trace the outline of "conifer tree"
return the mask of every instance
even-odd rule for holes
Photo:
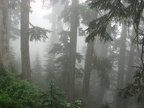
[[[126,86],[126,88],[122,89],[119,93],[123,98],[127,98],[132,96],[140,92],[140,94],[138,97],[139,102],[140,100],[143,101],[144,97],[142,94],[143,88],[142,86],[144,77],[143,70],[144,72],[143,54],[144,53],[143,49],[144,45],[144,40],[142,32],[143,32],[143,27],[139,24],[143,23],[143,19],[140,17],[143,17],[143,12],[144,8],[143,6],[144,2],[143,0],[139,1],[140,0],[136,0],[130,1],[132,0],[127,0],[123,2],[119,0],[106,0],[108,1],[103,0],[99,0],[95,1],[91,0],[89,2],[90,7],[100,11],[103,10],[107,11],[108,12],[97,19],[92,21],[89,25],[88,32],[90,33],[88,37],[87,36],[87,41],[91,40],[89,39],[94,39],[95,36],[101,36],[99,37],[106,41],[107,40],[112,40],[111,36],[108,34],[107,29],[108,24],[113,21],[117,22],[122,21],[124,20],[127,25],[132,24],[134,28],[136,34],[134,40],[138,47],[137,46],[138,50],[140,47],[140,58],[141,62],[139,66],[136,66],[137,69],[136,74],[134,77],[135,79],[133,83]],[[129,91],[132,91],[130,94]],[[120,103],[119,105],[121,106]],[[135,92],[136,91],[138,92]],[[143,105],[144,107],[144,104]]]
[[[22,78],[25,79],[30,80],[31,78],[31,70],[30,63],[29,48],[29,20],[30,4],[30,0],[22,0],[21,3],[21,53],[22,69]]]
[[[43,70],[40,59],[38,52],[37,52],[34,64],[32,71],[32,80],[37,86],[42,87],[43,87],[43,82],[44,84],[43,80],[44,81],[43,75],[42,74]]]

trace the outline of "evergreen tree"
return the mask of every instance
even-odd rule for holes
[[[47,33],[49,33],[52,31],[36,26],[35,26],[29,22],[29,18],[30,6],[30,0],[22,0],[21,3],[21,52],[22,68],[22,78],[24,79],[31,80],[31,68],[30,63],[29,48],[29,40],[31,41],[35,40],[36,41],[41,41],[41,40],[45,41],[48,37],[47,38]],[[31,25],[31,28],[29,28],[29,25]]]
[[[43,88],[44,84],[44,79],[42,74],[43,70],[40,59],[38,52],[37,52],[34,64],[32,71],[32,82],[36,84],[38,86],[42,88]]]
[[[29,48],[29,20],[30,4],[30,0],[22,0],[21,3],[21,53],[22,69],[22,78],[25,79],[30,80],[31,78],[31,70],[30,63]]]
[[[67,72],[68,72],[67,75],[67,93],[69,102],[73,102],[75,97],[74,90],[75,92],[75,72],[76,60],[76,56],[77,40],[77,32],[79,24],[79,15],[78,10],[79,0],[72,0],[71,8],[72,8],[71,14],[70,17],[70,40],[69,55],[68,63]]]
[[[131,84],[126,87],[127,88],[121,89],[124,91],[119,93],[123,96],[122,97],[128,98],[126,97],[132,96],[140,92],[139,98],[137,99],[143,100],[143,95],[141,94],[143,90],[142,88],[143,78],[144,65],[143,60],[143,45],[144,47],[143,40],[143,34],[141,34],[142,29],[143,27],[139,24],[144,22],[143,21],[141,17],[144,15],[142,15],[144,7],[143,6],[144,1],[142,0],[141,1],[135,0],[133,1],[129,0],[122,2],[119,0],[113,0],[115,1],[109,0],[111,1],[99,0],[95,1],[91,0],[89,3],[90,7],[100,11],[103,10],[109,10],[107,13],[101,16],[97,19],[93,21],[89,24],[89,28],[87,29],[90,34],[89,35],[87,38],[87,41],[91,40],[89,39],[94,39],[95,36],[99,36],[104,40],[112,40],[111,36],[107,33],[107,27],[110,22],[115,21],[117,22],[123,20],[129,25],[131,23],[134,27],[136,34],[134,40],[134,41],[137,45],[139,49],[139,46],[141,50],[140,53],[140,58],[141,62],[139,66],[137,68],[136,75],[133,77],[135,78],[134,83]],[[131,94],[128,94],[129,91],[132,91]],[[139,92],[134,92],[137,91]]]
[[[125,66],[125,57],[126,53],[125,55],[126,49],[126,43],[127,31],[127,27],[123,22],[122,27],[121,39],[120,48],[119,54],[118,69],[118,76],[117,85],[117,89],[123,88],[124,84],[124,80]],[[116,96],[116,100],[115,107],[117,108],[121,108],[122,106],[122,99],[118,96]]]

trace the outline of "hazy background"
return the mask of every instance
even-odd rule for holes
[[[51,10],[52,9],[48,10],[43,6],[43,4],[42,0],[36,0],[33,2],[31,2],[31,5],[32,13],[30,13],[30,21],[34,26],[38,26],[43,28],[51,30],[51,23],[45,18],[44,17],[48,15],[50,12],[51,14]],[[44,43],[43,41],[39,42],[40,41],[34,42],[36,41],[30,42],[30,54],[31,64],[33,64],[32,62],[34,61],[36,54],[38,51],[41,61],[41,63],[44,64],[45,60],[46,52],[45,54],[45,49],[46,47],[49,43],[49,41],[51,34],[48,34],[49,39],[47,39]],[[11,47],[12,45],[14,51],[16,54],[16,60],[20,59],[20,40],[19,39],[12,41],[12,40],[10,41]],[[85,39],[85,37],[80,36],[78,37],[77,48],[77,52],[81,52],[83,51],[83,47],[86,46]]]

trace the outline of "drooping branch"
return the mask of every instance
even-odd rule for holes
[[[29,29],[29,31],[30,41],[36,40],[34,41],[39,41],[43,40],[44,42],[47,38],[48,40],[48,35],[47,34],[52,32],[52,31],[47,29],[36,26],[35,26],[31,23],[29,21],[29,24],[33,27]]]

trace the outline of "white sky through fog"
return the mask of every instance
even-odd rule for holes
[[[45,19],[43,17],[48,14],[48,11],[42,8],[43,4],[42,5],[42,0],[34,0],[36,1],[31,3],[32,13],[30,13],[30,21],[33,25],[48,29],[50,29],[50,27],[49,22]],[[46,41],[45,43],[41,42],[30,42],[30,58],[32,62],[31,61],[32,65],[35,58],[35,56],[37,52],[38,50],[38,52],[41,57],[41,61],[44,61],[44,52],[46,44]],[[14,51],[17,56],[16,55],[16,59],[20,59],[21,58],[20,55],[21,55],[20,52],[20,41],[19,39],[15,41],[10,41],[11,46],[12,46]]]
[[[32,2],[31,5],[32,9],[32,13],[30,15],[30,21],[33,25],[48,29],[50,29],[50,22],[49,24],[48,20],[44,19],[43,17],[48,14],[48,10],[47,10],[43,8],[41,7],[43,7],[42,0],[35,0],[35,2]],[[45,47],[47,44],[47,42],[43,43],[45,42],[31,42],[30,45],[30,54],[31,60],[32,62],[35,58],[36,53],[38,52],[41,58],[40,57],[41,61],[45,61],[44,56],[45,58],[45,54],[44,50],[45,52]]]
[[[31,5],[32,13],[30,13],[30,21],[33,25],[48,29],[52,29],[51,28],[49,21],[45,19],[44,18],[45,15],[48,15],[49,11],[43,8],[41,7],[43,7],[42,0],[35,0],[35,2],[32,2]],[[46,46],[48,43],[49,42],[42,43],[44,42],[30,42],[30,52],[31,64],[33,64],[34,59],[35,61],[35,56],[37,52],[37,50],[39,54],[41,58],[40,58],[43,63],[46,59],[44,59],[45,55],[46,55],[45,50]],[[11,42],[12,46],[13,46],[17,56],[16,59],[19,59],[20,57],[20,40],[18,40],[14,42]],[[85,42],[83,41],[85,41],[83,37],[78,37],[78,39],[77,46],[78,46],[77,50],[80,52],[81,52]]]
[[[43,4],[42,5],[42,0],[35,0],[35,3],[31,3],[31,5],[33,12],[30,16],[30,20],[32,24],[48,29],[52,29],[50,27],[50,23],[42,17],[44,17],[44,16],[48,14],[48,10],[42,8]],[[46,44],[39,42],[33,42],[29,45],[31,46],[30,52],[31,50],[31,59],[33,59],[33,54],[34,56],[36,52],[38,49],[40,56],[41,54],[41,58],[43,55],[43,61],[45,61],[45,60],[44,58],[46,53],[45,52],[45,46],[46,46],[48,42]],[[78,37],[77,48],[78,51],[81,52],[85,42],[85,39],[82,37]]]

